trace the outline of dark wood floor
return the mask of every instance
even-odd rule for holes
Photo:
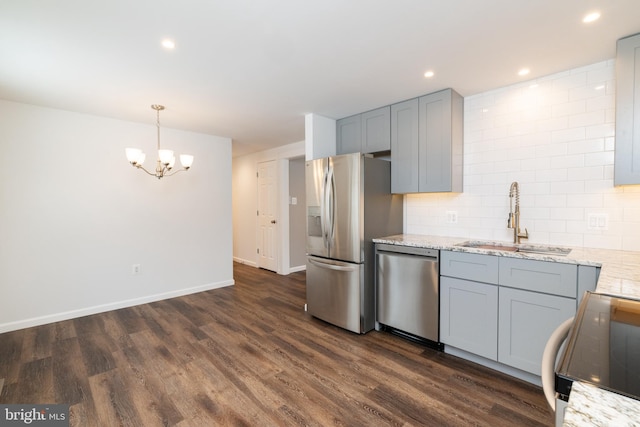
[[[0,335],[0,403],[70,403],[71,426],[142,426],[169,425],[192,426],[270,426],[274,425],[347,426],[419,425],[436,426],[552,426],[552,418],[540,388],[387,333],[373,331],[361,336],[334,327],[305,314],[305,272],[283,276],[238,264],[234,268],[235,286],[17,331]]]

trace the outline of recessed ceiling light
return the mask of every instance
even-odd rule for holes
[[[430,70],[424,73],[424,77],[426,78],[430,78],[434,76],[434,72]]]
[[[169,39],[164,39],[163,41],[162,39],[161,45],[166,49],[174,49],[175,47],[175,43],[173,40]]]
[[[599,19],[601,15],[600,12],[595,11],[588,14],[582,19],[583,23],[590,23],[595,21]]]
[[[523,68],[519,70],[518,73],[519,76],[525,76],[529,74],[530,72],[531,71],[527,68]]]

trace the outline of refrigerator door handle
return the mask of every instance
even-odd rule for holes
[[[335,213],[336,205],[335,200],[336,186],[334,172],[332,167],[330,167],[329,172],[328,184],[329,188],[329,203],[328,210],[329,226],[328,239],[330,246],[333,241],[335,232]]]
[[[327,234],[327,217],[326,213],[327,199],[327,188],[328,170],[326,167],[323,171],[322,184],[322,191],[320,199],[320,211],[321,209],[320,222],[321,230],[323,242],[324,247],[327,248],[328,243]]]
[[[359,264],[351,265],[340,265],[321,262],[317,261],[314,259],[309,257],[308,260],[310,263],[321,268],[324,268],[337,271],[353,271],[359,269]]]

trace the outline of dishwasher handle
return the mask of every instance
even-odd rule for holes
[[[377,243],[376,246],[376,252],[380,254],[401,255],[418,256],[425,258],[428,262],[430,257],[434,262],[438,261],[439,255],[439,251],[436,249],[398,245],[384,244]]]

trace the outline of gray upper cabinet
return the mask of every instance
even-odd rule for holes
[[[336,150],[337,154],[345,154],[359,152],[361,151],[361,114],[356,115],[338,120],[336,124]]]
[[[390,150],[390,106],[386,106],[378,109],[367,112],[361,114],[362,144],[361,152],[366,153],[374,153]]]
[[[384,107],[338,120],[336,124],[336,150],[337,154],[345,154],[358,152],[367,153],[374,153],[390,150],[390,106]]]
[[[640,34],[618,40],[617,47],[616,72],[616,112],[615,135],[615,156],[614,185],[633,184],[640,184]]]
[[[391,168],[391,189],[392,193],[401,193],[418,192],[419,149],[418,145],[419,117],[419,99],[415,98],[391,106],[391,157],[392,161]]]
[[[462,184],[463,168],[463,97],[451,89],[441,91],[418,98],[417,119],[415,117],[415,100],[410,100],[392,106],[391,130],[392,192],[399,193],[430,192],[461,192],[463,188]],[[417,150],[417,183],[413,175],[416,170],[415,154]],[[417,137],[415,133],[415,120],[417,120]],[[401,171],[410,168],[411,172]]]

